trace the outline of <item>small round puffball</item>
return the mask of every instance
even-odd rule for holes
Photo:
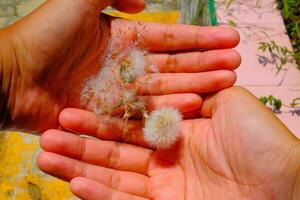
[[[144,136],[145,141],[150,145],[156,148],[161,149],[167,149],[171,147],[178,139],[180,135],[180,123],[182,119],[181,115],[176,109],[172,108],[162,108],[160,109],[155,111],[151,113],[150,117],[148,118],[146,122],[145,127],[143,130]]]

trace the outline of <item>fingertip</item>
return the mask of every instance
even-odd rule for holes
[[[228,70],[226,75],[225,76],[227,81],[228,79],[228,87],[231,86],[233,86],[237,79],[237,77],[236,72],[232,71],[229,70],[229,72]]]
[[[216,97],[216,93],[212,93],[212,94],[207,95],[204,100],[202,107],[200,111],[202,117],[211,118],[212,116],[212,110],[213,110]]]
[[[236,81],[237,77],[235,72],[230,70],[219,70],[218,74],[215,75],[217,76],[216,78],[218,86],[219,87],[215,87],[218,88],[218,90],[226,88],[233,86]]]
[[[210,66],[209,65],[213,66],[212,70],[221,70],[219,69],[228,70],[234,70],[238,68],[241,64],[241,56],[239,52],[237,50],[233,49],[226,49],[222,50],[217,50],[208,52],[206,57],[208,64],[206,65]],[[212,63],[212,64],[210,63],[211,61]]]
[[[63,128],[64,126],[68,126],[69,122],[72,122],[74,119],[74,112],[75,114],[77,109],[71,108],[67,108],[63,110],[62,110],[59,115],[58,120],[61,126],[62,124]]]
[[[234,57],[232,65],[232,69],[236,69],[240,66],[242,62],[242,58],[241,55],[237,50],[233,49],[232,50],[231,55],[233,59]]]
[[[97,189],[100,190],[103,188],[97,188],[95,185],[96,182],[86,178],[82,177],[75,177],[77,178],[73,178],[70,182],[70,189],[74,195],[75,194],[77,197],[85,199],[91,199],[96,197],[94,196],[98,196],[97,193]]]
[[[45,150],[47,150],[48,145],[49,147],[49,142],[53,141],[53,138],[56,138],[52,136],[54,135],[52,134],[55,134],[56,130],[51,130],[53,129],[49,130],[48,130],[41,135],[39,142],[40,146]]]
[[[82,177],[77,177],[73,179],[70,182],[70,190],[76,195],[80,194],[80,191],[83,189],[84,185],[84,183],[83,185],[84,181]]]
[[[238,31],[236,29],[230,28],[232,43],[233,47],[236,47],[240,42],[240,35]]]
[[[114,4],[113,3],[113,7],[120,11],[133,14],[136,13],[143,11],[145,9],[146,3],[144,0],[116,0]]]
[[[216,27],[216,29],[215,30],[219,32],[215,33],[219,35],[219,38],[223,38],[219,41],[222,41],[222,43],[215,47],[218,48],[233,48],[237,46],[240,42],[240,36],[239,32],[235,29],[230,27]]]
[[[47,170],[49,166],[50,161],[51,163],[51,157],[50,159],[49,154],[48,152],[44,152],[44,151],[40,153],[37,158],[37,165],[41,171],[45,172],[46,174],[48,170]]]
[[[60,124],[63,128],[72,132],[79,133],[84,133],[88,134],[89,133],[93,133],[97,131],[98,127],[99,120],[98,120],[97,116],[90,112],[85,110],[71,108],[67,108],[62,111],[59,116],[59,122]]]
[[[236,72],[233,71],[233,79],[234,77],[232,84],[233,86],[235,84],[237,80],[237,76]]]
[[[192,93],[188,95],[186,95],[188,99],[187,100],[186,104],[187,108],[186,108],[185,112],[188,112],[199,109],[201,106],[203,102],[203,100],[201,96],[197,94]]]

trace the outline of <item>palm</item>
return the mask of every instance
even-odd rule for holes
[[[287,145],[287,138],[297,140],[291,135],[278,135],[277,131],[286,129],[282,126],[271,126],[259,118],[260,115],[270,115],[270,113],[264,113],[256,107],[251,107],[251,103],[254,99],[245,98],[234,89],[230,89],[221,92],[216,100],[218,105],[210,119],[204,119],[185,121],[182,128],[184,137],[183,141],[178,143],[176,147],[166,152],[157,152],[151,159],[149,168],[151,195],[155,199],[241,199],[246,197],[248,199],[273,199],[276,195],[276,199],[291,199],[289,191],[281,188],[287,188],[290,172],[286,171],[289,167],[294,165],[293,161],[296,157],[294,148]],[[242,105],[249,105],[248,109]],[[258,117],[255,121],[254,116]]]
[[[253,149],[246,149],[248,144],[236,143],[243,138],[230,139],[228,142],[228,134],[224,131],[216,133],[215,128],[220,127],[219,121],[207,120],[196,120],[185,123],[185,127],[187,136],[186,146],[182,147],[180,158],[174,159],[172,164],[167,163],[163,160],[157,163],[157,159],[152,159],[149,170],[150,178],[151,197],[155,199],[221,199],[219,198],[228,199],[235,197],[237,199],[243,198],[244,192],[252,193],[256,195],[263,195],[263,199],[267,199],[270,194],[264,194],[260,187],[266,183],[266,180],[273,182],[267,171],[267,160],[262,163],[253,162],[248,164],[245,160],[255,155],[256,147]],[[181,152],[168,152],[168,157],[173,156]],[[278,178],[282,174],[278,174],[274,179]],[[256,172],[255,168],[260,168]],[[248,152],[243,154],[240,152]],[[188,192],[185,188],[189,188]],[[222,134],[226,135],[223,138]],[[226,145],[223,148],[222,144]],[[240,163],[235,162],[240,160]]]
[[[78,153],[74,153],[75,149],[63,150],[57,146],[66,147],[78,143],[78,138],[59,132],[44,135],[41,144],[47,150],[77,159],[79,154],[82,161],[93,164],[98,164],[120,170],[132,171],[132,174],[114,172],[113,179],[118,181],[107,182],[94,176],[89,177],[89,167],[85,167],[85,177],[98,181],[104,185],[108,184],[111,188],[152,199],[243,199],[291,199],[291,189],[299,164],[296,158],[299,154],[298,141],[294,136],[287,131],[285,127],[278,123],[266,123],[265,119],[276,120],[268,111],[262,111],[263,107],[255,101],[257,100],[244,91],[232,88],[220,93],[215,97],[204,102],[203,111],[203,116],[213,115],[209,118],[185,121],[182,124],[183,138],[169,150],[153,152],[149,150],[123,145],[116,150],[110,149],[115,153],[110,153],[108,157],[101,158],[111,160],[106,162],[92,160],[92,153],[87,150],[90,145],[86,142],[85,150],[86,155]],[[72,168],[78,161],[68,161],[64,158],[50,153],[40,156],[40,167],[45,171],[56,176],[68,179],[78,176],[82,176],[81,171],[71,175],[60,168],[62,162]],[[82,126],[75,125],[65,116],[61,123],[74,130],[84,130]],[[104,154],[106,148],[93,142]],[[100,186],[94,182],[90,182],[91,188]],[[88,197],[80,196],[81,192],[75,191],[82,199],[91,199]],[[105,135],[98,135],[87,129],[83,132],[89,132],[100,137]],[[103,175],[104,171],[98,169],[99,177]],[[53,140],[60,135],[59,142]],[[247,108],[243,107],[244,103],[250,106]],[[82,118],[82,122],[89,116],[85,114],[85,119]],[[213,109],[210,107],[215,104]],[[85,180],[77,180],[81,182]],[[122,199],[126,199],[123,195]]]
[[[110,18],[102,15],[99,18],[99,11],[89,4],[89,0],[74,1],[70,7],[70,1],[57,1],[51,0],[28,16],[11,27],[14,32],[15,52],[21,73],[19,74],[23,79],[15,89],[15,106],[12,117],[20,125],[19,129],[25,127],[31,130],[44,130],[58,126],[56,118],[60,110],[66,107],[80,107],[80,92],[84,82],[89,77],[97,72],[101,66],[105,49],[110,38],[114,37],[123,42],[123,46],[133,42],[141,42],[145,48],[151,51],[176,51],[181,50],[230,48],[236,45],[238,41],[238,34],[228,29],[229,34],[220,35],[218,28],[204,28],[176,26],[171,26],[156,24],[143,24]],[[168,53],[150,57],[150,62],[159,65],[161,72],[172,72],[174,67],[180,67],[176,72],[197,72],[220,69],[220,61],[223,69],[235,69],[239,64],[239,55],[232,50],[213,52],[205,56],[227,55],[226,59],[220,58],[207,63],[204,69],[198,61],[199,52],[192,55],[185,55],[194,69],[187,69],[183,66],[174,66],[174,61],[181,62],[182,54],[174,55],[171,60],[166,59]],[[158,95],[172,93],[207,92],[212,91],[232,85],[235,78],[233,72],[224,72],[205,74],[201,75],[212,81],[203,80],[205,87],[192,88],[177,86],[182,90],[174,89],[175,86],[169,87],[181,76],[173,77],[168,76],[162,77],[164,84],[159,86],[165,90],[158,90],[155,83],[153,87],[139,88],[142,93]],[[214,35],[210,38],[206,38],[201,41],[195,40],[200,33]],[[183,36],[181,31],[185,32],[183,37],[190,38],[183,41],[178,40]],[[204,85],[198,81],[202,79],[198,76],[194,78],[200,85]],[[164,43],[160,42],[164,39],[168,40]],[[169,39],[163,37],[169,37],[166,33],[171,35]],[[216,89],[216,82],[220,83]],[[108,5],[102,5],[102,9]]]

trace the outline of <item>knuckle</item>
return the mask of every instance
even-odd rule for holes
[[[157,87],[158,93],[156,94],[161,94],[159,95],[165,94],[167,93],[166,88],[167,90],[167,81],[163,78],[159,78],[161,79],[157,80],[156,85],[156,89]]]
[[[85,164],[79,163],[78,163],[74,165],[74,169],[72,178],[74,177],[78,177],[78,176],[82,177],[86,177],[87,173],[87,169]]]
[[[176,55],[168,55],[167,62],[167,66],[169,70],[168,71],[172,73],[176,72],[178,70],[176,70],[178,66],[178,62],[177,57]]]
[[[117,190],[120,188],[121,182],[121,178],[119,174],[120,173],[114,172],[113,172],[110,177],[110,181],[109,186],[114,189]]]
[[[164,36],[165,42],[166,42],[166,46],[168,50],[173,50],[174,48],[174,34],[172,30],[172,27],[174,26],[170,25],[166,25]]]
[[[82,138],[80,138],[78,142],[78,153],[77,151],[78,159],[81,160],[82,160],[85,154],[86,150],[86,140]]]

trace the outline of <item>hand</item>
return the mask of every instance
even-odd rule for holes
[[[46,152],[41,153],[38,160],[39,167],[45,172],[71,182],[71,189],[74,194],[85,200],[96,199],[153,199],[157,200],[168,199],[180,200],[217,199],[299,199],[300,173],[300,147],[299,140],[267,109],[252,95],[244,89],[238,88],[230,88],[222,91],[205,99],[200,113],[206,118],[182,121],[182,138],[175,146],[168,150],[162,151],[154,151],[149,149],[123,143],[94,139],[83,138],[70,133],[56,130],[47,131],[41,138],[41,145]],[[105,126],[103,121],[87,111],[72,109],[65,109],[60,116],[60,123],[64,128],[73,132],[78,132],[102,139],[111,139],[141,144],[141,137],[134,137],[140,134],[139,122],[133,122],[131,133],[133,137],[121,134],[121,126],[119,121],[111,121],[111,126]]]
[[[7,38],[0,49],[0,53],[5,54],[4,59],[6,67],[4,76],[4,85],[8,86],[9,96],[8,100],[9,124],[19,130],[22,129],[40,131],[58,127],[57,118],[59,112],[66,107],[72,107],[81,108],[79,95],[84,82],[89,77],[97,72],[101,66],[104,52],[108,40],[113,37],[118,37],[123,43],[137,41],[151,52],[158,52],[148,58],[150,63],[157,64],[163,74],[158,75],[157,82],[147,86],[139,86],[139,92],[144,95],[152,94],[156,96],[177,93],[189,93],[193,92],[202,93],[210,92],[232,86],[235,81],[235,74],[231,71],[240,65],[240,56],[235,50],[213,50],[231,48],[237,45],[239,41],[239,37],[236,31],[227,28],[186,26],[182,25],[145,24],[112,18],[98,13],[104,8],[109,5],[112,1],[88,0],[78,0],[74,1],[62,0],[49,0],[31,14],[10,27],[0,31],[0,37]],[[143,9],[144,5],[143,0],[117,0],[114,5],[119,9],[131,12]],[[198,96],[186,94],[187,99],[198,103]],[[165,99],[157,97],[154,102],[161,103]],[[183,74],[188,72],[194,72],[188,77]],[[185,53],[175,53],[178,51],[193,51]],[[212,51],[194,51],[200,49]],[[175,71],[178,74],[167,74]],[[186,104],[182,100],[181,105]],[[179,98],[175,94],[174,98]]]

